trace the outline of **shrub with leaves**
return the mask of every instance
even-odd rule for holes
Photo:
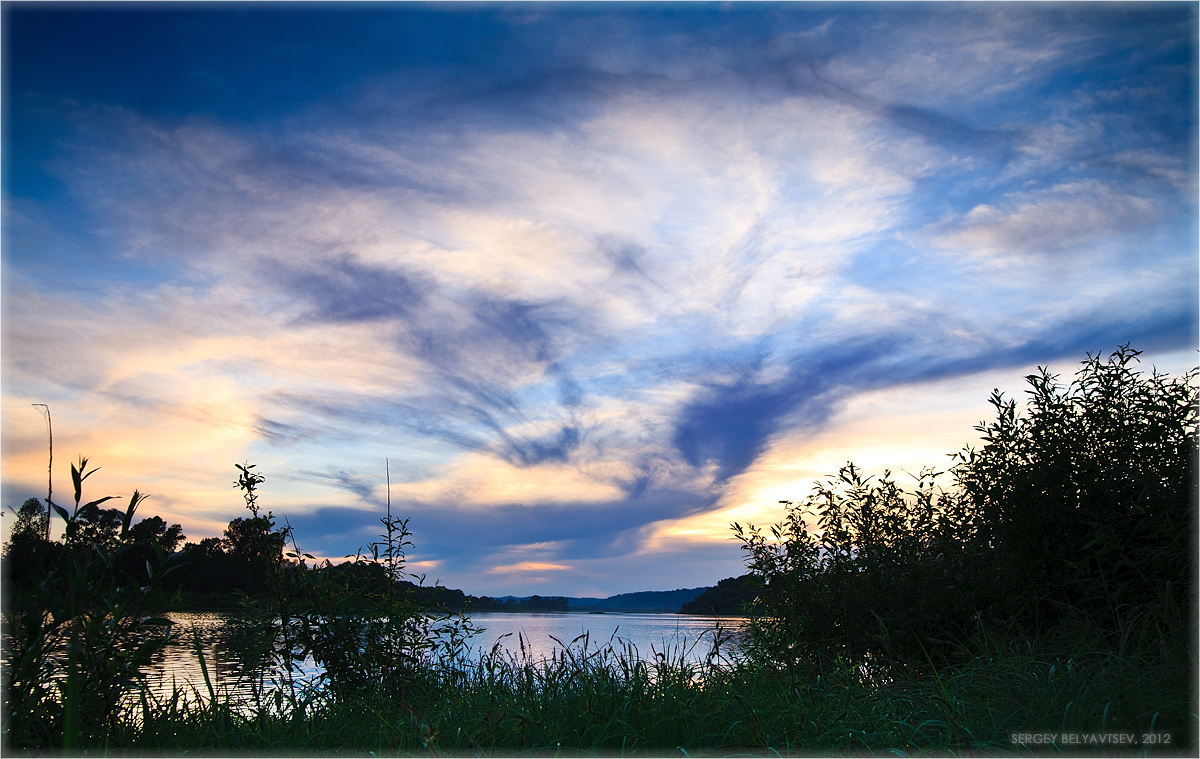
[[[1033,631],[1045,629],[1065,617],[1083,614],[1090,623],[1116,630],[1132,616],[1145,612],[1182,614],[1195,596],[1192,538],[1196,530],[1197,474],[1197,370],[1175,377],[1138,371],[1138,352],[1125,345],[1106,358],[1089,356],[1070,384],[1063,386],[1046,368],[1027,378],[1029,399],[1023,411],[997,391],[990,400],[997,412],[996,421],[978,426],[985,445],[962,452],[954,472],[959,487],[981,516],[982,538],[991,549],[1001,579],[995,613],[1023,621]]]
[[[1016,636],[1037,636],[1067,622],[1111,632],[1120,646],[1131,643],[1163,651],[1186,636],[1194,614],[1195,582],[1191,540],[1196,530],[1197,474],[1197,370],[1176,378],[1136,369],[1138,352],[1124,346],[1106,358],[1090,356],[1067,387],[1045,369],[1028,377],[1030,399],[1023,409],[997,391],[991,397],[998,419],[978,426],[984,446],[954,454],[952,489],[936,488],[934,472],[922,472],[914,489],[903,490],[886,471],[880,478],[865,477],[851,464],[800,504],[785,501],[786,519],[769,531],[733,524],[761,590],[749,632],[752,652],[788,667],[832,658],[855,663],[912,662],[948,656],[947,639],[961,640],[987,623],[1007,625]]]
[[[748,628],[750,650],[789,667],[835,661],[876,664],[921,660],[926,641],[955,635],[968,625],[979,605],[976,558],[971,551],[975,524],[961,497],[937,487],[935,471],[920,472],[914,488],[905,491],[886,471],[880,478],[866,476],[852,464],[843,467],[837,478],[815,485],[812,495],[802,503],[782,502],[787,510],[784,522],[771,527],[769,536],[755,526],[732,525],[748,556],[748,568],[761,587]]]
[[[434,607],[417,595],[415,586],[405,580],[405,549],[411,545],[407,521],[389,515],[381,519],[385,530],[379,542],[369,545],[369,554],[359,554],[351,561],[335,567],[327,561],[296,576],[304,605],[299,610],[306,648],[324,668],[324,688],[336,701],[349,697],[389,697],[405,702],[431,685],[433,670],[455,664],[475,630],[467,617]],[[297,552],[302,565],[305,557]]]

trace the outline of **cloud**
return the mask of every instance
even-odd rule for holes
[[[1162,217],[1162,209],[1154,200],[1122,192],[1093,180],[1060,184],[1044,190],[1014,193],[993,202],[977,205],[960,218],[942,226],[945,230],[933,238],[937,247],[982,256],[1054,255],[1094,251],[1093,243],[1136,233],[1155,224]]]
[[[543,474],[546,489],[531,485],[525,489],[509,480],[493,490],[446,488],[445,483],[428,483],[432,488],[392,485],[393,514],[408,516],[410,528],[418,538],[415,556],[440,558],[446,571],[463,574],[532,559],[529,546],[537,545],[539,560],[558,563],[614,558],[636,552],[645,539],[648,525],[692,516],[711,508],[714,497],[711,493],[648,489],[633,501],[625,499],[619,491],[609,493],[607,498],[583,500],[588,491],[564,492],[555,488],[557,483]],[[374,537],[383,508],[379,502],[373,508],[328,506],[304,511],[290,510],[288,518],[307,551],[331,556],[347,550],[347,541],[356,540],[364,546]],[[430,490],[440,490],[441,497],[430,498]],[[529,501],[513,502],[523,496]]]
[[[333,260],[321,260],[307,266],[302,265],[291,268],[276,269],[276,277],[282,272],[282,283],[299,297],[314,303],[313,319],[338,322],[409,317],[422,306],[424,285],[419,278],[380,266],[365,265],[344,254]]]
[[[524,561],[519,563],[503,566],[498,566],[487,570],[486,574],[506,574],[526,572],[557,571],[571,569],[567,565],[542,562]]]
[[[376,477],[366,477],[360,474],[342,469],[331,469],[323,472],[300,471],[299,475],[332,482],[337,488],[350,492],[363,501],[372,502],[376,500],[376,491],[380,488]]]
[[[119,99],[38,97],[61,134],[45,154],[60,194],[6,187],[4,382],[6,410],[47,401],[77,433],[68,446],[103,453],[133,481],[153,483],[168,517],[211,532],[239,511],[230,465],[249,458],[268,473],[273,503],[323,555],[339,556],[374,538],[390,465],[393,500],[421,532],[419,561],[461,578],[495,567],[555,565],[555,582],[592,586],[598,572],[652,571],[651,551],[696,570],[699,545],[732,564],[711,523],[770,488],[784,454],[823,437],[863,395],[1103,349],[1134,339],[1164,351],[1196,340],[1195,166],[1181,98],[1161,93],[1195,80],[1180,62],[1181,41],[1194,38],[1171,12],[983,6],[910,9],[787,7],[769,15],[750,8],[597,8],[382,13],[372,41],[433,29],[425,45],[338,63],[336,99],[310,104],[298,93],[235,111],[197,108],[170,115]],[[39,488],[41,418],[5,414],[5,487]],[[460,45],[466,34],[487,34],[496,46]]]

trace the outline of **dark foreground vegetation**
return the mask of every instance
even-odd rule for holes
[[[245,541],[262,586],[241,596],[236,636],[243,661],[260,664],[256,697],[243,704],[208,679],[200,694],[154,695],[139,674],[172,630],[163,616],[179,599],[170,581],[183,556],[170,553],[170,527],[132,522],[140,497],[135,493],[108,540],[85,540],[84,461],[73,469],[76,510],[52,509],[67,524],[63,543],[47,541],[46,511],[24,506],[5,555],[37,567],[28,581],[8,582],[4,602],[4,748],[5,752],[517,755],[877,753],[1191,755],[1197,754],[1195,531],[1197,492],[1197,372],[1176,379],[1137,371],[1137,352],[1124,347],[1109,357],[1089,358],[1067,387],[1045,372],[1032,377],[1026,406],[995,394],[996,420],[980,426],[982,445],[959,453],[948,473],[922,472],[907,489],[890,474],[869,478],[850,464],[800,503],[786,502],[783,522],[767,529],[733,525],[746,551],[748,576],[721,585],[731,594],[753,591],[742,645],[723,638],[699,662],[676,651],[644,662],[630,650],[578,640],[551,661],[534,662],[495,651],[479,660],[461,656],[472,629],[469,619],[434,607],[404,582],[407,523],[386,513],[379,541],[347,565],[315,567],[257,500],[262,477],[243,464],[238,482],[250,513]],[[296,662],[311,654],[325,669],[317,679],[300,678]]]

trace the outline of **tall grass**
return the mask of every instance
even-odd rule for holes
[[[561,647],[550,657],[536,660],[526,652],[509,653],[498,646],[472,663],[446,667],[433,660],[405,692],[313,700],[302,713],[260,708],[247,713],[217,691],[214,698],[170,697],[133,702],[108,747],[169,754],[200,752],[441,755],[740,755],[876,753],[1182,755],[1196,752],[1194,701],[1186,671],[1168,652],[1088,650],[1087,632],[1074,639],[1037,644],[981,639],[969,643],[982,654],[951,669],[914,671],[881,684],[865,677],[861,665],[786,670],[769,668],[727,651],[700,659],[681,647],[646,655],[617,639],[598,646],[584,637]],[[1081,740],[1102,734],[1133,733],[1136,745],[1018,743],[1013,738],[1020,733],[1069,734]],[[1170,736],[1170,744],[1137,745],[1145,733]]]

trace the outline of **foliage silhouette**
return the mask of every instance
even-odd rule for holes
[[[4,667],[4,746],[11,748],[62,748],[70,751],[86,745],[100,745],[117,727],[120,699],[141,686],[142,670],[169,638],[170,622],[162,615],[174,606],[174,597],[166,591],[164,579],[175,565],[156,538],[158,523],[140,531],[131,527],[133,516],[145,497],[135,490],[124,511],[97,509],[109,496],[82,505],[82,484],[96,469],[88,470],[86,458],[71,467],[76,503],[73,514],[52,503],[48,504],[65,520],[66,543],[51,542],[36,532],[41,526],[40,506],[25,502],[14,538],[5,548],[5,602],[3,611]],[[34,571],[9,572],[30,555],[38,558]]]
[[[881,665],[919,661],[928,642],[966,633],[980,602],[980,589],[969,577],[976,572],[971,515],[964,510],[965,499],[937,487],[935,471],[921,472],[913,489],[905,491],[887,471],[880,477],[869,477],[849,464],[833,479],[816,485],[812,495],[802,503],[783,502],[787,510],[784,522],[771,528],[769,536],[757,527],[734,524],[733,529],[748,554],[748,568],[759,590],[748,629],[751,651],[794,672],[796,668],[817,664],[839,667],[844,663]]]
[[[427,602],[429,595],[416,593],[409,577],[423,582],[423,577],[411,575],[405,569],[406,550],[412,546],[408,520],[392,516],[389,496],[380,539],[339,567],[326,560],[310,567],[313,556],[302,552],[295,544],[290,526],[277,528],[272,512],[258,509],[256,489],[265,479],[252,471],[253,465],[237,465],[242,474],[235,485],[241,489],[252,517],[239,523],[246,526],[243,551],[265,565],[266,593],[257,597],[243,596],[243,638],[256,644],[243,653],[266,666],[261,671],[278,675],[271,690],[280,709],[285,699],[289,713],[302,714],[326,702],[373,695],[404,700],[425,682],[432,657],[450,662],[462,654],[475,629],[466,617],[440,610]],[[300,664],[310,658],[321,667],[316,677],[302,679]],[[292,551],[280,548],[290,540]]]
[[[1032,635],[1067,617],[1084,614],[1091,623],[1116,632],[1132,616],[1148,612],[1175,617],[1195,596],[1192,536],[1196,527],[1197,481],[1197,418],[1196,369],[1174,379],[1155,372],[1147,376],[1136,370],[1138,352],[1125,345],[1106,358],[1089,356],[1070,385],[1063,386],[1045,368],[1026,378],[1031,387],[1025,413],[1018,413],[1016,402],[993,393],[996,421],[976,427],[983,435],[984,447],[960,452],[954,474],[980,524],[979,542],[989,547],[997,575],[995,614],[1020,621]]]
[[[1111,650],[1160,651],[1190,661],[1189,637],[1194,621],[1195,580],[1191,538],[1196,529],[1197,419],[1196,369],[1176,378],[1136,370],[1138,352],[1124,345],[1108,357],[1088,356],[1071,384],[1062,387],[1045,368],[1028,377],[1030,399],[1023,410],[997,391],[990,398],[998,419],[978,426],[985,444],[953,455],[954,488],[942,489],[932,469],[919,474],[914,488],[901,488],[890,473],[868,478],[851,463],[799,504],[784,502],[786,519],[766,532],[753,526],[732,525],[760,590],[749,629],[750,652],[793,673],[800,665],[853,663],[870,676],[887,678],[902,670],[940,666],[974,656],[983,631],[1000,627],[1011,639],[1034,639],[1081,628],[1106,636]]]

